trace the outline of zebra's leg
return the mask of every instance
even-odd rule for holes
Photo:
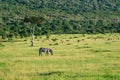
[[[39,52],[39,57],[41,55],[42,57],[42,52],[40,50]]]
[[[46,51],[46,55],[47,57],[49,53],[47,52],[49,51]]]
[[[42,57],[42,53],[40,53],[39,57],[41,55]]]

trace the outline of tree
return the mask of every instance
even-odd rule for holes
[[[29,24],[28,25],[27,27],[30,29],[31,37],[31,46],[34,46],[34,38],[35,26],[36,28],[37,24],[40,24],[44,22],[46,20],[42,17],[31,17],[27,18],[24,18],[24,22]]]

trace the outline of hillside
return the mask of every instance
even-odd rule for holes
[[[120,1],[118,0],[0,0],[0,25],[0,35],[6,35],[6,36],[11,34],[17,36],[17,35],[24,36],[30,36],[28,35],[29,31],[26,29],[24,29],[25,27],[22,22],[21,20],[25,18],[25,17],[36,16],[42,16],[46,19],[46,23],[43,24],[38,27],[41,27],[43,31],[41,34],[44,34],[44,32],[48,31],[51,33],[97,33],[116,32],[120,33]],[[37,32],[36,35],[38,34]]]

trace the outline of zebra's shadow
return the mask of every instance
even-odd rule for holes
[[[37,74],[40,76],[45,76],[58,75],[58,76],[62,75],[63,72],[59,71],[52,71],[52,72],[40,73]]]

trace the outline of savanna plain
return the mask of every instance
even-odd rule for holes
[[[6,41],[0,42],[0,80],[120,80],[120,34],[115,33],[113,34],[69,34],[51,35],[49,39],[48,39],[44,36],[39,37],[35,39],[34,47],[30,47],[30,38],[14,39],[11,41]],[[49,54],[47,57],[43,52],[43,56],[38,56],[38,51],[40,47],[45,47],[50,48],[53,50],[54,54],[53,56]]]

